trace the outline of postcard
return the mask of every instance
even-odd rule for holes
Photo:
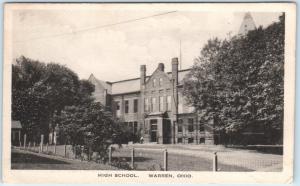
[[[295,3],[6,3],[4,9],[3,143],[3,179],[5,183],[227,183],[291,183],[293,179],[295,76],[296,9]]]

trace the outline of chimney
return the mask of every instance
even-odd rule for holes
[[[141,86],[144,85],[145,85],[146,73],[146,65],[141,65],[140,68],[140,82]]]
[[[178,83],[178,67],[179,61],[178,63],[178,58],[172,58],[172,78],[174,82],[175,85],[179,84]]]
[[[164,64],[163,63],[159,63],[158,65],[158,69],[163,72],[164,72]]]

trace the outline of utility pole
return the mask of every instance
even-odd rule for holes
[[[178,125],[178,106],[177,102],[178,103],[175,98],[175,96],[177,96],[175,93],[175,88],[177,88],[177,86],[174,79],[172,79],[173,89],[172,94],[173,92],[173,97],[175,108],[175,121],[173,121],[173,128],[172,126],[173,134],[173,144],[177,143],[176,142],[175,135],[176,131],[175,129],[176,127],[174,126]]]

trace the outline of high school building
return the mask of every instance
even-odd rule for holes
[[[198,116],[192,107],[188,106],[183,98],[182,93],[183,84],[182,83],[184,77],[190,70],[178,70],[178,58],[172,58],[172,70],[169,72],[165,72],[164,63],[159,63],[156,69],[151,76],[146,76],[146,65],[140,65],[140,78],[130,79],[114,82],[106,82],[99,80],[92,74],[89,79],[95,86],[94,98],[113,111],[113,115],[131,127],[134,133],[139,132],[143,137],[145,142],[170,143],[213,143],[213,133],[210,125],[206,125],[198,121]]]
[[[196,111],[186,103],[182,94],[183,84],[183,79],[190,69],[182,70],[178,70],[178,58],[173,58],[171,62],[173,68],[167,73],[163,63],[159,63],[155,71],[149,76],[146,75],[146,65],[140,65],[140,78],[129,79],[113,82],[98,80],[93,74],[89,77],[89,81],[95,85],[95,89],[94,96],[96,101],[100,102],[113,112],[114,117],[119,118],[126,125],[132,128],[132,132],[141,135],[146,143],[150,142],[164,144],[188,143],[195,144],[215,144],[218,140],[218,135],[215,135],[213,129],[213,121],[208,121],[204,122],[200,120],[201,114]],[[251,15],[247,13],[241,26],[239,34],[243,35],[250,30],[255,28]]]

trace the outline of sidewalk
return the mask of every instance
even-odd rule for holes
[[[132,145],[124,145],[123,148],[134,148],[142,150],[155,152],[159,152],[165,149],[171,154],[178,154],[184,156],[203,158],[212,161],[214,156],[214,152],[217,152],[218,158],[218,162],[225,165],[233,165],[243,167],[254,170],[259,171],[281,171],[283,164],[283,155],[269,154],[263,153],[252,150],[238,149],[227,148],[223,146],[201,145],[182,145],[148,144],[134,144]]]

